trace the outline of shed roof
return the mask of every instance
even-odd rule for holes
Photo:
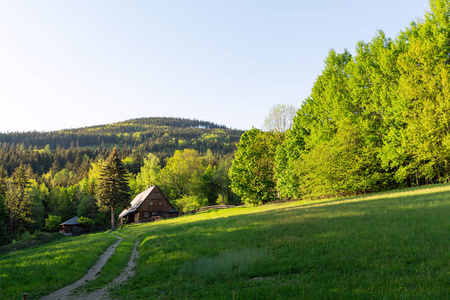
[[[60,224],[61,225],[79,225],[78,221],[78,217],[76,216]]]

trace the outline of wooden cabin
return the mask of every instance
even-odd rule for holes
[[[60,224],[61,228],[61,230],[60,232],[66,235],[74,235],[81,234],[83,231],[83,229],[78,222],[78,217],[76,216]]]
[[[123,210],[119,216],[122,224],[128,223],[133,223],[150,222],[179,216],[179,213],[163,194],[157,185],[148,188],[136,196],[132,201],[127,209]]]

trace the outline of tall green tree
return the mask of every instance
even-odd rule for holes
[[[258,129],[254,128],[243,134],[238,144],[234,160],[229,172],[229,176],[231,180],[231,187],[234,192],[243,198],[245,203],[255,205],[261,202],[264,203],[277,199],[277,193],[274,167],[275,161],[275,153],[278,139],[276,135],[270,132],[263,132]]]
[[[160,176],[164,191],[167,191],[170,199],[175,200],[187,195],[199,195],[201,188],[201,176],[205,170],[205,164],[203,159],[199,156],[197,151],[193,149],[186,149],[181,151],[179,150],[175,151],[174,156],[168,159],[166,166],[161,171]]]
[[[9,215],[10,223],[9,230],[11,235],[16,236],[18,229],[19,221],[24,221],[29,220],[29,216],[30,212],[26,204],[26,189],[29,184],[29,169],[24,165],[20,165],[14,172],[12,178],[8,183],[5,202]]]
[[[7,245],[10,241],[10,240],[8,232],[8,214],[4,201],[4,196],[0,194],[0,246]]]
[[[133,196],[137,195],[144,190],[149,185],[158,185],[160,182],[160,173],[161,169],[160,162],[159,158],[155,155],[150,152],[145,159],[144,157],[143,165],[140,169],[140,172],[136,176],[134,180],[130,180],[130,185],[132,192]]]
[[[381,30],[369,43],[359,42],[356,48],[356,55],[352,56],[346,51],[341,54],[331,50],[325,62],[325,68],[314,84],[311,95],[304,103],[298,113],[291,130],[287,131],[285,139],[277,151],[276,175],[281,195],[294,197],[323,196],[362,193],[409,185],[414,186],[431,183],[448,181],[450,177],[450,57],[450,5],[448,0],[430,0],[431,11],[426,14],[424,19],[414,22],[394,40],[387,38]]]
[[[129,204],[130,198],[130,190],[127,178],[128,176],[123,164],[118,155],[116,147],[115,146],[112,152],[105,162],[100,173],[98,184],[97,199],[99,207],[104,210],[109,209],[111,210],[111,226],[112,230],[115,230],[115,218],[114,209],[117,207],[125,207]]]

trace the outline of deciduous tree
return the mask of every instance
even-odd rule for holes
[[[294,105],[288,104],[279,104],[272,107],[269,114],[265,119],[264,124],[264,129],[267,131],[272,131],[280,133],[284,132],[292,127],[293,122],[293,118],[295,117],[297,109]]]
[[[275,152],[277,144],[277,138],[272,132],[263,132],[258,129],[253,128],[243,134],[238,144],[234,160],[229,172],[229,176],[231,180],[231,187],[234,192],[243,198],[246,203],[255,205],[261,202],[263,203],[275,200],[277,197],[276,183],[274,173]]]

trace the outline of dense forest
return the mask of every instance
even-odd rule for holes
[[[291,129],[284,132],[273,130],[267,133],[254,128],[242,136],[230,174],[234,191],[243,197],[246,202],[270,201],[278,197],[311,198],[361,194],[370,192],[435,183],[448,182],[450,178],[450,1],[432,0],[424,18],[413,22],[393,40],[380,31],[370,42],[359,42],[356,46],[356,53],[330,51],[321,75],[317,78],[310,95],[298,110]]]
[[[45,220],[66,220],[76,215],[92,219],[97,226],[106,226],[108,222],[108,214],[101,211],[96,200],[97,187],[100,168],[115,146],[127,172],[132,197],[143,190],[148,184],[159,184],[173,202],[188,195],[192,198],[186,198],[176,206],[183,212],[205,204],[215,204],[220,197],[220,202],[239,203],[240,199],[229,188],[228,170],[231,165],[232,157],[242,132],[209,122],[185,119],[169,118],[142,118],[112,124],[51,132],[17,132],[0,134],[0,244],[6,244],[22,235],[45,229]],[[186,174],[175,174],[176,170],[168,171],[179,155],[183,156]],[[177,180],[176,176],[183,176],[186,183],[183,189],[175,191],[171,180]]]

